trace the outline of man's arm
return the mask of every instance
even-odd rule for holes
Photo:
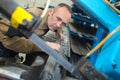
[[[2,39],[2,43],[4,46],[5,47],[8,49],[18,52],[25,53],[30,53],[38,51],[42,51],[30,40],[25,38],[26,37],[21,37],[15,36],[11,38],[7,37],[9,36],[4,36],[3,41]]]
[[[27,39],[24,37],[15,36],[11,37],[8,37],[6,34],[9,29],[9,25],[10,26],[8,21],[6,19],[2,19],[1,21],[0,19],[0,41],[3,45],[5,47],[8,49],[18,52],[26,53],[30,53],[36,51],[41,51],[31,40]]]

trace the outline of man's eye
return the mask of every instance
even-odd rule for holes
[[[58,21],[62,21],[62,19],[58,17],[57,18]]]
[[[62,24],[65,26],[66,26],[66,23],[63,22]]]
[[[67,24],[63,22],[62,21],[62,19],[58,17],[56,17],[58,21],[61,21],[62,23],[61,25],[65,25]]]

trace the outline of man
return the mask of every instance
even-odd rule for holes
[[[4,47],[4,50],[0,52],[0,57],[13,57],[19,53],[28,53],[26,54],[37,52],[41,52],[41,51],[31,40],[27,39],[24,37],[20,35],[15,34],[11,37],[7,36],[8,32],[11,32],[9,31],[13,29],[8,28],[10,25],[6,21],[2,19],[0,22],[0,43],[2,48],[1,49]],[[34,31],[37,35],[42,36],[48,32],[49,30],[53,31],[57,31],[56,30],[59,32],[57,32],[61,39],[63,39],[64,38],[62,34],[58,31],[60,29],[66,24],[70,21],[71,17],[71,10],[69,6],[63,3],[59,4],[56,8],[50,8],[48,11],[48,12],[39,25],[35,30],[36,31]],[[39,9],[35,8],[26,9],[29,10],[27,11],[33,14],[38,17],[41,15],[42,11]],[[59,52],[60,48],[60,45],[56,43],[48,42],[45,43],[53,49]]]

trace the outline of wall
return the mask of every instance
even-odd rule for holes
[[[20,3],[20,5],[22,5],[24,7],[34,7],[32,6],[39,7],[44,7],[44,6],[47,1],[48,0],[18,0],[16,1]],[[72,2],[71,0],[51,0],[50,5],[55,6],[60,3],[65,3],[71,6]]]

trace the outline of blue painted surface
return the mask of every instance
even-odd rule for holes
[[[91,57],[92,59],[96,58],[96,60],[94,62],[94,67],[98,70],[104,74],[111,80],[120,80],[120,31],[119,31],[115,34],[108,40],[106,42],[102,47],[100,51],[101,52],[95,52],[100,55],[92,56]],[[103,0],[72,0],[76,5],[89,15],[95,20],[95,22],[99,24],[102,28],[106,28],[108,30],[108,34],[109,33],[114,30],[114,29],[120,25],[120,16],[113,10],[107,5],[105,4]],[[100,41],[94,43],[93,47],[97,45],[99,42]],[[102,35],[102,34],[98,36],[99,40],[101,39]]]
[[[119,62],[120,56],[120,36],[119,38],[120,32],[117,32],[119,33],[115,33],[117,34],[111,38],[102,48],[100,53],[96,61],[95,67],[97,67],[95,68],[103,72],[109,77],[110,77],[111,80],[120,80],[120,60]]]
[[[109,29],[110,32],[116,27],[119,25],[120,25],[120,16],[118,16],[118,14],[112,10],[109,6],[104,3],[103,0],[77,0],[73,0],[73,2],[77,1],[75,2],[77,3],[79,8],[84,9],[84,12],[85,10],[87,14],[91,16],[95,19],[100,23],[102,24]],[[83,7],[84,8],[79,7],[79,5]]]
[[[94,42],[92,46],[93,49],[101,40],[102,40],[103,36],[105,33],[105,31],[103,30],[104,29],[99,26],[99,28],[97,30],[96,34],[97,40],[95,41]],[[99,52],[99,50],[98,50],[93,53],[95,54],[93,54],[88,58],[94,66],[95,63],[97,58],[97,56]]]

